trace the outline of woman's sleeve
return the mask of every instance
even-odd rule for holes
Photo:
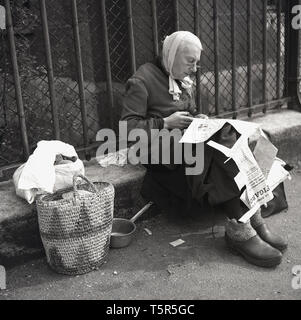
[[[122,108],[121,121],[127,121],[127,125],[128,131],[135,128],[144,129],[147,133],[150,138],[150,129],[162,129],[164,126],[164,122],[163,118],[155,118],[147,116],[148,102],[148,93],[146,88],[142,80],[135,78],[133,78],[128,80],[126,87],[126,91],[124,96],[122,100]]]

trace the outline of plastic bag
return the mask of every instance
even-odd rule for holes
[[[83,162],[79,159],[78,159],[74,162],[70,162],[68,163],[55,165],[55,182],[53,192],[56,192],[57,190],[65,188],[70,187],[73,185],[73,176],[76,174],[80,174],[84,175],[85,173]]]
[[[59,189],[71,187],[73,184],[73,176],[76,174],[85,174],[83,162],[79,159],[74,147],[60,141],[40,141],[38,144],[36,149],[25,164],[21,165],[15,172],[13,176],[13,180],[16,192],[17,195],[23,198],[30,204],[35,200],[37,194],[48,192],[53,193]],[[77,160],[75,161],[61,161],[60,164],[55,165],[58,153]]]
[[[15,188],[17,196],[18,196],[24,199],[30,204],[34,202],[36,196],[39,192],[40,191],[36,188],[28,189],[30,190],[22,189],[18,188],[18,184],[20,177],[21,174],[25,165],[26,164],[23,164],[14,172],[13,177],[13,181]]]

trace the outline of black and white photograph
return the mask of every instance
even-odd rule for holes
[[[204,301],[232,301],[301,300],[301,0],[0,0],[0,301],[27,300],[93,300],[99,308],[98,315],[109,319],[174,317],[201,318]]]

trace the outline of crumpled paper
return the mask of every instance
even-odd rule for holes
[[[103,167],[107,167],[111,165],[124,166],[126,163],[127,165],[127,159],[129,148],[128,148],[113,152],[106,155],[98,155],[96,158],[97,162]]]

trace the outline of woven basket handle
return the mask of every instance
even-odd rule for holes
[[[80,178],[86,181],[95,193],[98,193],[98,191],[94,184],[86,177],[84,175],[80,174],[77,174],[73,176],[73,186],[75,195],[78,196],[77,182],[76,184],[76,182],[78,178]]]

